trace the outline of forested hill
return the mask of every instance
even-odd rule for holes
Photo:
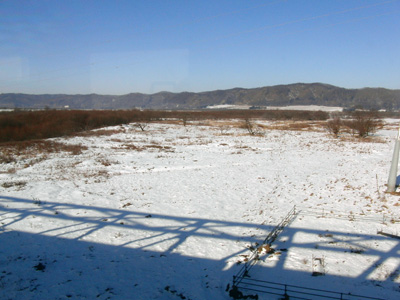
[[[162,92],[151,94],[132,93],[124,95],[102,95],[94,94],[80,95],[52,94],[37,95],[9,93],[0,95],[0,108],[59,108],[82,109],[129,109],[133,108],[154,109],[201,109],[215,105],[246,105],[258,107],[272,106],[305,105],[338,106],[348,108],[400,110],[400,90],[392,90],[380,88],[347,89],[326,84],[316,83],[306,84],[298,83],[287,85],[281,85],[248,89],[238,88],[195,93],[189,92],[174,93],[168,92]]]

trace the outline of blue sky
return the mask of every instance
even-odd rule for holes
[[[85,94],[92,93],[120,95],[132,92],[153,93],[160,91],[180,92],[185,91],[197,92],[238,87],[249,88],[301,82],[321,82],[348,88],[377,87],[400,89],[400,0],[268,0],[264,1],[224,0],[213,1],[175,0],[120,0],[110,1],[94,0],[34,1],[0,0],[0,93],[14,92],[39,94],[50,93]]]

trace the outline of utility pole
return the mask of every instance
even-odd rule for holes
[[[399,158],[400,144],[400,125],[399,127],[399,131],[397,137],[395,141],[395,145],[393,155],[390,171],[389,176],[387,187],[387,192],[392,193],[390,192],[395,192],[396,186],[397,175]]]

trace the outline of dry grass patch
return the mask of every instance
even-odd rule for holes
[[[16,159],[13,154],[11,150],[9,149],[2,149],[1,153],[0,154],[0,164],[7,164],[16,162]]]
[[[169,146],[164,146],[152,144],[148,145],[144,145],[143,148],[150,149],[156,149],[162,151],[166,151],[170,152],[173,148]]]
[[[97,162],[102,165],[106,167],[117,164],[119,164],[119,162],[117,161],[113,161],[109,159],[104,157],[99,157],[101,158],[96,159],[96,163]]]
[[[85,184],[94,183],[101,183],[106,181],[107,179],[111,178],[111,174],[106,170],[102,169],[98,170],[89,170],[78,174],[81,176],[84,178],[85,178]]]
[[[87,131],[76,134],[76,136],[87,137],[94,137],[105,136],[109,136],[121,133],[125,133],[126,132],[125,128],[119,128],[117,129],[103,129]]]
[[[208,126],[218,127],[221,127],[226,126],[224,127],[238,128],[242,125],[241,122],[235,119],[231,119],[233,120],[208,120],[205,124],[205,122],[201,123]]]
[[[157,144],[150,144],[138,146],[131,144],[126,143],[124,144],[120,144],[122,145],[112,147],[112,149],[119,150],[124,150],[137,151],[139,152],[147,150],[151,151],[155,150],[167,152],[174,152],[175,150],[173,147],[169,146],[164,146]]]
[[[266,129],[275,130],[298,131],[305,131],[318,132],[322,131],[324,127],[323,126],[322,122],[314,121],[276,121],[276,122],[266,125],[260,125],[262,126]]]
[[[16,187],[17,189],[21,189],[25,187],[27,183],[26,181],[17,181],[15,182],[4,182],[1,186],[4,188],[9,188]]]
[[[137,151],[141,151],[143,150],[142,148],[137,146],[133,144],[130,144],[126,143],[121,145],[120,149],[129,150]]]
[[[399,120],[398,120],[394,122],[385,122],[383,123],[383,127],[387,130],[392,130],[397,131],[399,127]]]
[[[165,124],[176,125],[183,125],[183,121],[180,119],[176,119],[172,118],[170,119],[166,119],[155,121],[155,123]],[[187,123],[184,125],[193,124],[191,123]]]
[[[72,155],[80,155],[82,151],[87,150],[87,147],[80,144],[66,144],[58,142],[46,140],[39,140],[35,141],[29,141],[10,143],[4,143],[0,145],[0,163],[4,164],[15,163],[21,160],[31,160],[26,163],[25,167],[28,167],[41,161],[47,159],[48,154],[64,152],[68,152]]]
[[[361,143],[388,143],[385,140],[379,137],[373,136],[369,136],[365,138],[360,139],[360,138],[350,135],[343,135],[339,137],[339,140],[344,142]]]

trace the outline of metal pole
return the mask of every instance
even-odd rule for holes
[[[392,162],[389,174],[388,182],[387,187],[387,192],[395,192],[396,186],[397,175],[399,158],[400,146],[400,126],[399,129],[398,135],[395,141],[395,145],[393,155]]]

